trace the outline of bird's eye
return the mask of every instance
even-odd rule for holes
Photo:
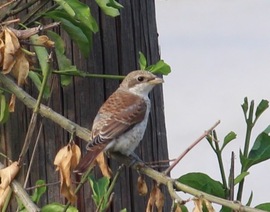
[[[140,82],[142,82],[144,79],[144,77],[140,76],[136,79]]]

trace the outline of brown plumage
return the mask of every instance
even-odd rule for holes
[[[88,151],[85,157],[84,157],[76,168],[75,172],[81,173],[85,172],[88,167],[92,165],[99,154],[104,151],[118,151],[126,155],[130,155],[138,145],[143,136],[145,130],[150,109],[150,101],[148,97],[148,94],[156,84],[163,83],[162,79],[157,77],[151,73],[146,71],[133,71],[125,78],[117,90],[107,99],[98,112],[94,120],[92,128],[92,140],[86,147]]]

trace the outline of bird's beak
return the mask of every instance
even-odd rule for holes
[[[155,85],[163,83],[165,81],[161,78],[158,77],[154,78],[154,79],[149,81],[150,84]]]

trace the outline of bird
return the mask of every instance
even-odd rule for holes
[[[137,70],[129,73],[123,80],[116,91],[112,93],[102,106],[100,108],[93,122],[91,134],[91,141],[86,145],[87,152],[85,157],[83,157],[73,172],[81,174],[85,172],[90,166],[94,164],[96,159],[101,152],[119,152],[124,155],[129,156],[136,156],[134,151],[139,144],[143,137],[145,132],[151,107],[151,103],[148,94],[155,86],[164,82],[163,79],[148,71],[142,70]]]

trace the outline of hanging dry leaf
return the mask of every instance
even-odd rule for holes
[[[156,185],[152,190],[149,197],[147,205],[146,212],[152,212],[155,201],[156,195]]]
[[[0,211],[2,211],[2,209],[5,203],[8,196],[10,190],[11,190],[10,186],[8,186],[5,190],[4,189],[2,193],[0,190]]]
[[[13,162],[12,164],[7,167],[0,170],[0,194],[3,193],[4,193],[5,189],[8,187],[19,171],[19,168],[17,160],[16,162]]]
[[[155,204],[157,208],[158,212],[162,212],[162,209],[164,205],[164,196],[160,189],[158,189],[160,188],[156,186],[155,199]]]
[[[195,206],[193,210],[193,212],[203,212],[203,202],[201,198],[197,199],[198,198],[194,198],[193,201]]]
[[[1,37],[1,34],[3,34],[2,32],[0,35],[0,67],[4,66],[3,65],[4,52],[4,48],[5,46],[4,42]]]
[[[215,212],[215,211],[211,203],[211,201],[210,203],[207,199],[203,199],[204,203],[207,208],[208,212]]]
[[[11,32],[6,26],[3,31],[4,31],[4,38],[5,46],[4,50],[3,67],[3,73],[6,74],[10,72],[16,61],[15,55],[20,47],[20,45],[19,41],[12,31]]]
[[[81,155],[81,152],[78,146],[74,144],[69,144],[58,151],[53,164],[57,166],[56,170],[59,170],[60,174],[60,178],[61,186],[60,190],[62,195],[66,198],[73,204],[76,200],[76,196],[74,192],[74,189],[71,182],[71,173],[73,168],[77,166],[79,160]]]
[[[96,158],[96,162],[97,162],[103,175],[103,176],[111,178],[112,174],[112,172],[108,165],[108,164],[103,152],[101,152]]]
[[[51,40],[45,35],[42,35],[38,37],[36,41],[37,42],[36,44],[42,45],[46,47],[50,48],[54,47],[54,42]]]
[[[182,210],[180,206],[178,205],[180,204],[176,204],[174,211],[175,212],[182,212]]]
[[[148,190],[147,185],[145,181],[142,176],[139,176],[137,182],[137,189],[139,193],[139,195],[143,196],[147,194]]]

